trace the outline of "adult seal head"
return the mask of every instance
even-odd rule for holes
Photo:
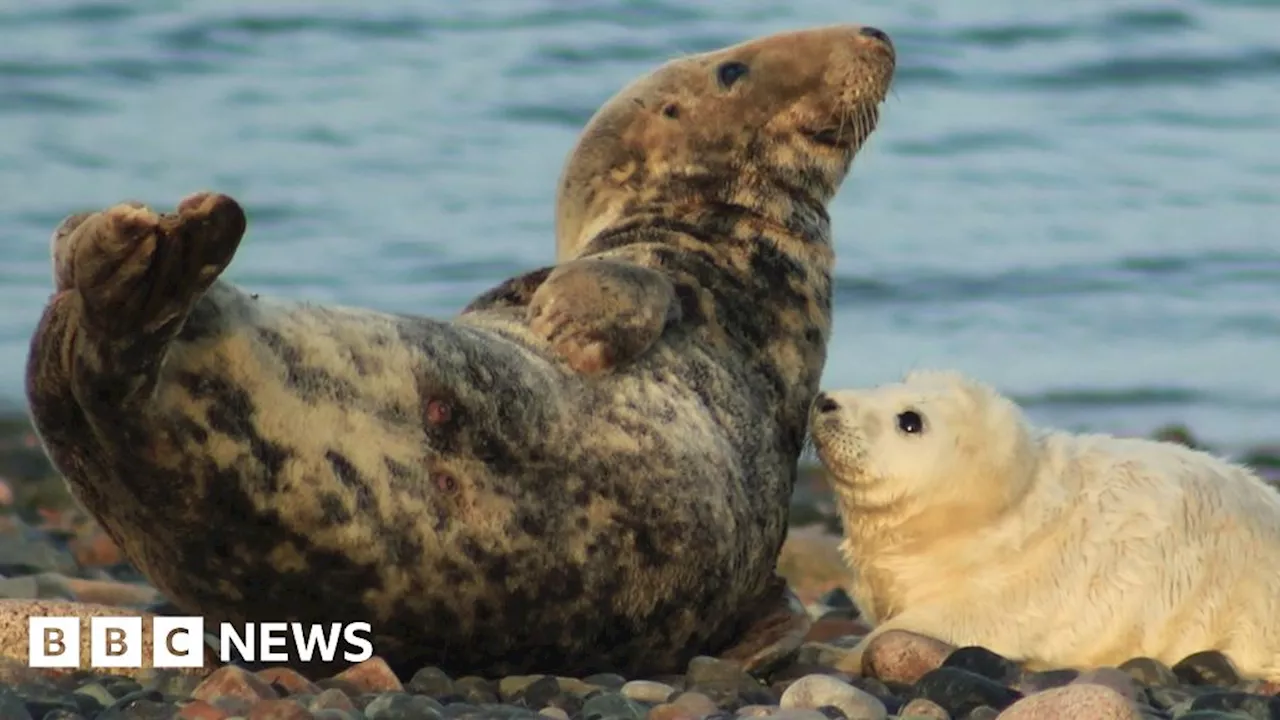
[[[717,655],[756,668],[799,645],[808,621],[774,571],[807,416],[825,358],[832,256],[826,208],[869,132],[893,74],[894,54],[884,33],[845,25],[777,35],[668,63],[609,101],[586,128],[566,167],[559,205],[565,262],[506,281],[448,320],[262,298],[221,279],[248,225],[242,206],[225,194],[197,193],[168,215],[131,203],[69,217],[54,233],[55,291],[32,340],[26,389],[40,438],[74,492],[137,566],[181,609],[217,621],[371,622],[375,651],[403,671],[434,663],[455,674],[679,672],[694,655]]]

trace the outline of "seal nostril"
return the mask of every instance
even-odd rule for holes
[[[816,401],[818,411],[822,413],[828,413],[836,410],[840,407],[837,402],[829,396],[825,394],[819,394]]]
[[[877,40],[892,48],[893,44],[888,34],[879,28],[868,26],[864,26],[859,29],[860,34],[866,37],[872,38]]]

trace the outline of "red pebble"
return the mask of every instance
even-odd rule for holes
[[[228,698],[253,704],[260,700],[277,698],[279,694],[266,681],[239,667],[233,666],[225,666],[211,673],[192,693],[192,698],[216,704],[219,699]]]
[[[402,692],[404,688],[400,680],[381,657],[375,656],[370,659],[347,669],[333,678],[356,688],[363,693],[392,692]]]
[[[939,667],[955,647],[935,638],[903,630],[888,630],[877,637],[864,649],[862,673],[881,680],[905,684],[913,684],[930,671]]]

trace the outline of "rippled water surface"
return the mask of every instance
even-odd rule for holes
[[[1233,445],[1280,437],[1280,31],[1280,2],[1080,0],[1071,3],[872,1],[471,0],[467,3],[200,1],[9,2],[0,3],[0,394],[19,404],[26,344],[49,290],[48,235],[70,211],[136,198],[166,208],[194,189],[213,188],[238,196],[249,209],[251,228],[228,277],[264,292],[406,312],[450,314],[496,281],[552,259],[552,191],[561,163],[590,112],[625,83],[672,56],[801,26],[854,21],[890,31],[900,50],[899,82],[832,211],[838,254],[837,325],[825,380],[828,385],[873,384],[918,366],[960,367],[1017,394],[1042,421],[1129,433],[1180,420],[1211,440]]]

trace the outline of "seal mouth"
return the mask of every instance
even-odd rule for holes
[[[811,142],[817,145],[836,150],[847,151],[858,149],[874,130],[877,124],[879,112],[878,104],[870,104],[858,108],[851,112],[841,115],[835,123],[801,128],[801,133]]]
[[[806,129],[801,132],[811,141],[817,144],[833,148],[843,148],[842,142],[844,134],[839,128],[833,127],[816,130]]]

